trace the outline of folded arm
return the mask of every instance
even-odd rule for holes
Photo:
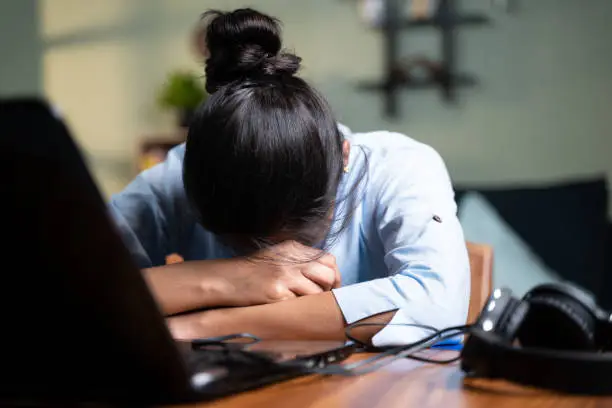
[[[319,294],[301,297],[282,302],[248,307],[213,310],[168,318],[167,323],[174,337],[181,339],[188,339],[223,335],[246,332],[253,334],[265,339],[286,340],[345,340],[345,322],[342,313],[331,291]],[[383,326],[391,320],[395,312],[392,311],[369,317],[363,321],[382,324],[378,326],[371,326],[356,329],[353,334],[361,341],[368,342]]]

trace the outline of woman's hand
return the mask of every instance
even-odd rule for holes
[[[227,273],[220,277],[223,281],[223,292],[225,296],[224,304],[228,306],[248,306],[260,304],[272,303],[300,296],[318,294],[340,286],[340,273],[333,255],[300,244],[294,241],[288,241],[260,251],[251,257],[231,260],[235,262],[237,267],[233,273]]]
[[[334,256],[292,241],[288,241],[258,252],[249,258],[241,257],[226,259],[191,261],[166,265],[143,270],[144,276],[161,309],[166,316],[201,309],[257,305],[277,302],[296,297],[321,293],[340,286],[340,275]]]

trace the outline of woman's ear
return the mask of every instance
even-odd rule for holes
[[[343,155],[343,164],[345,168],[348,167],[350,154],[350,147],[351,149],[350,143],[348,140],[344,140],[342,145]]]

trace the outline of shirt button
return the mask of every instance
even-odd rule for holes
[[[434,215],[433,218],[433,220],[439,223],[442,223],[442,221],[441,217],[437,216],[439,215]]]

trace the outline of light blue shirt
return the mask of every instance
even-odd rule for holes
[[[397,310],[393,320],[372,339],[376,346],[409,343],[429,333],[420,329],[401,325],[414,323],[441,328],[465,323],[468,309],[470,281],[469,265],[463,233],[457,218],[454,194],[445,164],[435,150],[404,135],[384,131],[358,134],[339,126],[351,144],[348,173],[344,174],[337,193],[338,204],[332,230],[339,225],[341,214],[352,213],[348,226],[332,243],[330,251],[335,257],[342,276],[342,287],[332,291],[348,324],[382,312]],[[187,260],[210,259],[232,257],[232,252],[218,241],[214,235],[199,225],[187,202],[182,183],[182,166],[185,146],[180,145],[169,152],[166,161],[143,172],[120,193],[112,197],[110,208],[125,242],[140,268],[164,264],[166,254],[179,253]],[[349,193],[367,165],[367,172],[354,195]]]

